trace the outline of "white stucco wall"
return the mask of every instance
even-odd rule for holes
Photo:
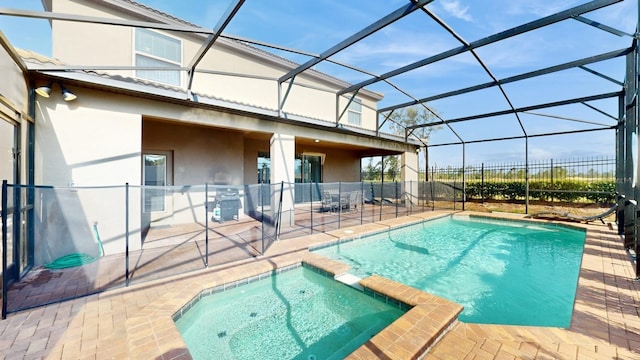
[[[86,248],[87,253],[94,249],[93,223],[97,223],[100,237],[104,243],[106,254],[124,252],[125,220],[125,184],[140,185],[141,172],[140,159],[142,121],[140,114],[131,111],[131,99],[121,96],[103,97],[100,93],[73,88],[78,98],[75,102],[64,102],[58,91],[53,92],[50,98],[37,97],[36,126],[35,165],[36,183],[58,187],[54,189],[44,189],[39,192],[36,206],[39,210],[38,219],[46,233],[40,235],[48,244],[73,244],[79,250]],[[139,190],[131,189],[129,205],[130,217],[130,249],[134,250],[140,247],[140,210]]]
[[[27,120],[23,118],[28,114],[28,90],[27,83],[21,69],[16,62],[15,58],[11,56],[10,52],[13,52],[15,57],[15,51],[0,30],[0,72],[1,76],[0,87],[0,96],[2,101],[0,101],[0,181],[6,179],[10,183],[14,183],[17,181],[24,183],[26,178],[26,158],[27,150],[26,142]],[[20,135],[22,147],[20,151],[21,172],[20,179],[14,179],[14,166],[13,151],[17,144],[14,141],[14,131],[16,127],[20,127]]]
[[[156,151],[170,152],[173,160],[172,178],[169,182],[177,188],[169,204],[173,210],[172,219],[173,223],[204,223],[206,214],[204,207],[205,197],[204,184],[209,184],[209,201],[212,201],[218,186],[225,185],[236,187],[243,185],[244,165],[244,141],[242,133],[223,129],[150,120],[144,120],[143,125],[142,145],[144,153],[152,153]],[[180,188],[186,185],[195,185],[198,187]]]
[[[317,129],[205,108],[192,103],[181,104],[97,91],[66,84],[67,88],[79,96],[75,102],[63,102],[58,84],[54,84],[52,95],[49,99],[37,98],[36,131],[36,183],[62,188],[42,191],[40,221],[55,223],[59,231],[47,234],[48,239],[90,244],[93,223],[97,222],[107,253],[121,252],[124,247],[124,183],[130,183],[130,225],[132,250],[140,245],[140,232],[151,222],[151,215],[143,214],[140,207],[142,195],[137,187],[142,181],[142,151],[164,151],[172,154],[173,175],[169,183],[176,186],[169,207],[172,224],[202,222],[209,217],[203,206],[206,201],[204,192],[188,186],[224,184],[240,187],[256,183],[256,158],[259,151],[270,151],[272,159],[272,182],[294,183],[295,155],[307,151],[325,153],[324,181],[359,181],[360,149],[345,150],[336,144],[392,150],[402,150],[407,146],[330,129]],[[310,139],[320,138],[319,146],[297,146],[295,133]],[[293,186],[284,198],[285,209],[293,209]],[[239,216],[251,210],[244,203]],[[84,189],[85,186],[101,188]]]
[[[281,209],[283,224],[288,225],[292,224],[294,209],[294,195],[295,169],[295,136],[279,133],[277,133],[272,136],[270,144],[271,168],[271,184],[276,184],[284,182],[284,186],[282,190],[282,196],[278,193],[274,194],[271,200],[272,209],[278,209],[277,205],[282,197]]]
[[[131,27],[52,20],[52,58],[60,60],[70,65],[121,65],[131,66],[133,59],[132,55],[133,43],[133,31]],[[117,13],[94,2],[90,2],[63,0],[54,0],[52,4],[52,11],[57,13],[74,14],[104,18],[118,18]],[[132,76],[133,72],[129,70],[110,70],[109,73],[125,76]]]
[[[219,39],[205,55],[198,65],[197,69],[215,71],[219,74],[196,72],[192,87],[193,92],[232,101],[273,109],[278,109],[278,84],[276,79],[288,72],[292,65],[285,66],[282,61],[264,57],[264,53],[260,50],[243,46],[226,39]],[[52,25],[53,41],[52,49],[53,57],[71,65],[97,65],[130,66],[135,65],[134,48],[134,29],[130,27],[80,23],[54,20]],[[336,121],[336,92],[343,87],[304,72],[296,76],[293,87],[285,104],[284,111],[290,113],[332,122]],[[112,7],[101,6],[95,3],[69,0],[55,0],[53,4],[53,11],[57,12],[107,18],[134,18],[133,14],[127,14]],[[186,66],[192,61],[202,45],[204,39],[182,33],[159,32],[182,41],[182,65]],[[362,128],[375,130],[375,108],[376,104],[373,99],[361,94],[358,96],[363,99]],[[108,73],[134,77],[136,73],[132,70],[107,70]],[[181,75],[181,87],[187,87],[187,75],[184,71]],[[340,101],[342,110],[347,100],[343,98]],[[246,75],[250,77],[227,75],[223,74],[235,74]],[[286,90],[287,84],[283,84],[283,95]],[[302,84],[312,87],[298,86]],[[138,18],[134,20],[149,20]]]
[[[413,204],[418,204],[418,199],[417,194],[419,194],[418,188],[419,186],[418,179],[419,181],[419,168],[418,159],[419,153],[415,151],[406,151],[401,156],[401,177],[403,180],[403,194],[407,194],[405,201],[405,205],[408,209]],[[408,195],[413,193],[413,196]]]

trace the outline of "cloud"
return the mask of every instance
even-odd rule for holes
[[[544,0],[546,1],[515,1],[507,2],[505,9],[507,14],[513,15],[532,14],[538,17],[544,17],[564,10],[577,5],[579,3],[575,0],[557,0],[552,2]]]
[[[405,29],[389,27],[353,45],[341,52],[337,54],[335,58],[347,63],[365,65],[369,67],[372,71],[381,73],[428,57],[444,51],[458,45],[453,39],[436,36],[432,34],[421,34],[418,38],[412,29]]]
[[[634,33],[638,18],[635,16],[637,13],[638,3],[633,1],[625,1],[606,8],[607,11],[603,11],[601,21],[605,23],[605,24],[629,33]]]
[[[441,6],[448,14],[452,16],[469,22],[473,21],[472,16],[468,13],[469,7],[467,6],[462,6],[458,0],[450,0],[441,2]]]

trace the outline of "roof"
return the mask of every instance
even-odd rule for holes
[[[593,0],[572,4],[552,4],[543,0],[517,5],[507,0],[493,1],[482,6],[471,2],[460,2],[464,8],[444,9],[441,2],[426,0],[405,0],[398,9],[396,2],[368,2],[360,2],[251,2],[251,11],[235,13],[245,2],[235,0],[223,15],[217,7],[210,21],[234,21],[233,29],[244,37],[221,36],[214,45],[235,47],[260,58],[290,68],[297,62],[304,63],[277,79],[281,83],[295,76],[315,74],[316,69],[356,83],[337,92],[338,96],[364,93],[369,88],[386,95],[378,104],[380,130],[390,129],[392,115],[403,116],[402,111],[413,106],[434,108],[431,119],[404,128],[413,136],[418,129],[440,127],[444,130],[430,134],[429,148],[443,150],[430,156],[451,157],[451,146],[461,146],[463,160],[467,145],[507,141],[524,149],[525,158],[534,151],[551,154],[547,144],[529,148],[528,140],[537,137],[536,144],[550,143],[549,136],[580,134],[582,143],[597,143],[603,136],[589,134],[603,130],[608,132],[621,125],[619,99],[623,96],[626,84],[625,60],[636,45],[630,44],[637,36],[637,2],[629,0]],[[110,6],[133,20],[131,25],[153,28],[156,21],[159,29],[175,29],[193,36],[208,36],[213,32],[139,3],[155,4],[164,10],[164,4],[150,0],[84,0],[91,6]],[[191,5],[166,6],[180,14],[184,8],[200,12],[192,19],[203,19],[201,10],[213,3],[197,0],[185,0]],[[572,143],[570,148],[561,140],[553,154],[577,148],[581,143]],[[504,146],[499,146],[491,156],[503,159]],[[309,56],[309,61],[299,60],[302,56]],[[328,68],[335,65],[337,72]]]
[[[207,31],[210,30],[150,7],[131,0],[86,0],[122,11],[136,17],[155,22],[167,24],[177,24],[200,28]],[[215,43],[219,45],[224,46],[271,63],[280,66],[288,71],[297,68],[300,64],[276,55],[272,53],[227,36],[221,36]],[[310,77],[327,83],[339,88],[346,88],[352,85],[352,84],[322,72],[312,69],[308,69],[304,74]],[[369,97],[375,101],[379,101],[385,96],[381,93],[365,89],[362,89],[358,94],[361,96]],[[43,0],[43,5],[46,11],[51,11],[52,9],[50,0]],[[206,36],[202,34],[191,33],[187,35],[197,37],[199,41],[204,42]]]
[[[158,83],[137,78],[115,75],[97,71],[87,70],[63,71],[55,70],[56,65],[64,68],[66,64],[57,59],[47,57],[29,50],[15,49],[26,65],[28,70],[53,78],[62,79],[66,81],[73,81],[81,85],[95,87],[116,92],[124,92],[146,97],[163,97],[192,106],[195,104],[207,106],[276,119],[280,117],[277,109],[259,106],[199,93],[188,93],[184,88]],[[322,119],[314,118],[299,114],[285,112],[282,117],[288,122],[294,121],[298,124],[362,135],[400,142],[407,142],[403,137],[391,134],[380,133],[351,125],[342,123],[337,126],[335,122]],[[415,143],[411,138],[408,143]]]

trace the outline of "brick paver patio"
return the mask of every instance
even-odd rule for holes
[[[571,326],[567,329],[534,327],[468,324],[455,320],[460,307],[451,303],[378,277],[363,278],[362,285],[416,306],[412,310],[351,355],[352,359],[370,359],[377,358],[396,359],[411,358],[428,348],[427,359],[640,359],[640,283],[634,280],[632,261],[624,249],[618,234],[603,225],[579,225],[588,230]],[[189,354],[170,316],[203,289],[232,282],[305,261],[335,273],[344,271],[341,265],[306,251],[310,245],[363,234],[444,214],[437,211],[280,241],[274,244],[265,255],[174,276],[110,290],[82,298],[10,314],[6,320],[0,322],[0,355],[6,359],[189,359]],[[499,214],[513,218],[522,216]]]

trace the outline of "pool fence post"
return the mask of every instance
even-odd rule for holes
[[[129,184],[128,181],[125,185],[125,285],[128,286],[130,281],[129,276]]]
[[[209,229],[209,220],[208,215],[209,209],[209,205],[208,198],[209,200],[208,191],[208,183],[205,183],[205,268],[208,268],[209,245],[209,237],[208,233]]]
[[[425,205],[427,197],[426,196],[426,190],[427,180],[424,181],[423,192],[423,197],[422,208],[422,212],[426,211],[425,210]],[[427,173],[428,169],[425,169],[425,174]],[[426,174],[425,176],[425,180],[426,178]]]
[[[398,205],[399,201],[398,194],[398,180],[394,181],[395,191],[395,217],[398,218]]]
[[[341,222],[342,204],[341,183],[341,180],[340,182],[338,182],[338,225],[338,229],[342,228],[341,227]]]
[[[553,208],[554,204],[554,178],[553,163],[553,159],[551,159],[550,162],[551,172],[550,170],[550,175],[551,201],[551,205]]]
[[[265,184],[261,183],[260,185],[259,183],[259,197],[261,205],[261,241],[262,245],[261,246],[261,254],[263,255],[265,251],[265,245],[264,243],[265,239],[264,232],[265,234],[264,225],[264,201],[263,188]]]
[[[462,204],[462,208],[463,212],[465,210],[466,192],[466,147],[464,142],[462,144],[463,150],[463,154],[462,175]]]
[[[409,186],[410,192],[408,196],[407,196],[409,201],[408,202],[408,207],[407,211],[408,215],[411,215],[412,213],[412,207],[413,191],[412,193],[413,187],[413,182],[411,179],[409,182],[410,185]],[[407,193],[406,191],[405,189],[405,193]]]
[[[363,220],[364,202],[364,181],[361,181],[361,194],[358,200],[360,208],[360,215],[361,225],[363,224]]]
[[[7,265],[6,261],[7,255],[7,214],[8,210],[7,203],[7,193],[8,183],[5,178],[2,182],[1,199],[2,203],[2,214],[1,218],[2,228],[2,315],[2,320],[5,320],[7,316],[7,311],[8,301],[7,297],[8,293]]]
[[[436,210],[435,209],[435,205],[434,188],[436,183],[435,180],[435,167],[436,166],[432,167],[432,174],[430,187],[431,197],[432,207],[432,211]]]
[[[640,251],[640,242],[638,239],[638,237],[636,233],[635,240],[635,246],[634,250],[635,254],[635,274],[636,276],[635,281],[640,282],[640,259],[638,255]],[[636,222],[637,220],[637,211],[636,213]]]
[[[309,191],[310,197],[310,218],[311,234],[313,234],[313,182],[312,182],[308,185],[310,185],[310,193]],[[317,183],[316,181],[316,185],[317,187]]]
[[[638,236],[638,229],[636,225],[640,214],[640,211],[638,211],[638,204],[636,200],[625,200],[625,206],[631,206],[633,210],[631,213],[633,218],[632,217],[632,222],[634,225],[632,231],[633,242],[626,247],[628,254],[633,250],[635,257],[635,277],[634,281],[640,281],[640,260],[638,256],[640,250]]]
[[[281,181],[280,188],[279,198],[278,211],[276,218],[277,219],[276,226],[275,240],[278,241],[280,240],[279,236],[280,236],[281,225],[282,219],[282,214],[284,186],[284,181]],[[288,186],[290,186],[290,183],[288,183]]]
[[[529,149],[528,142],[528,136],[525,135],[525,214],[529,214],[529,162],[528,147]]]
[[[384,189],[384,182],[381,182],[380,197],[380,202],[379,221],[383,220],[382,219],[382,210],[384,195],[383,197]]]
[[[457,182],[454,178],[453,185],[453,210],[457,210],[457,206],[456,201],[457,200],[456,191]]]
[[[481,203],[484,204],[485,202],[485,180],[484,163],[482,163],[481,166]]]

